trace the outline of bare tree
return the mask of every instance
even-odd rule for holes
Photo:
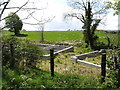
[[[0,7],[3,6],[3,8],[1,10],[0,17],[0,21],[2,16],[2,15],[4,12],[7,6],[10,1],[11,0],[9,0],[5,2],[0,2]]]
[[[26,1],[23,5],[20,6],[22,7],[12,6],[8,6],[8,4],[13,0],[9,0],[6,2],[2,2],[0,5],[1,6],[3,7],[0,7],[1,12],[0,15],[0,21],[2,21],[6,19],[7,18],[8,18],[7,16],[2,18],[2,16],[5,10],[9,10],[13,9],[11,10],[17,10],[13,12],[15,12],[15,15],[18,11],[23,13],[25,12],[27,13],[25,17],[21,19],[23,22],[23,24],[27,24],[31,26],[33,25],[34,26],[38,26],[42,33],[41,34],[41,41],[44,41],[44,35],[43,31],[44,33],[44,28],[42,27],[44,27],[46,23],[50,22],[56,17],[51,15],[47,16],[44,14],[44,13],[47,8],[48,3],[46,1],[46,5],[44,6],[41,5],[41,1],[43,1],[45,4],[45,0],[30,0]],[[26,21],[30,19],[31,19],[32,22]],[[38,13],[39,15],[39,17],[35,17],[37,16]],[[3,29],[7,27],[5,27],[0,28]],[[40,7],[41,6],[43,7]]]
[[[2,18],[2,14],[3,15],[5,10],[9,8],[7,8],[7,7],[11,0],[7,0],[6,2],[0,2],[0,11],[1,9],[0,16],[0,22],[6,19],[7,18],[9,17],[7,16],[6,16]],[[29,0],[27,1],[22,5],[19,7],[18,6],[16,12],[15,10],[13,15],[20,11],[22,8],[28,4]],[[0,31],[5,28],[7,27],[5,26],[6,27],[2,27],[1,26]],[[13,9],[11,7],[9,9]]]
[[[6,17],[2,18],[2,16],[4,12],[6,9],[11,9],[15,8],[19,9],[15,11],[15,14],[19,11],[26,5],[28,4],[29,0],[24,4],[20,7],[11,7],[7,8],[7,7],[11,0],[7,0],[6,2],[2,2],[0,5],[0,7],[3,6],[3,8],[0,8],[1,12],[0,13],[0,21],[5,20],[3,19],[8,18]]]
[[[48,3],[44,1],[46,0],[27,0],[24,4],[19,7],[15,6],[8,6],[8,4],[13,0],[8,0],[5,2],[1,2],[0,5],[0,11],[1,9],[0,16],[0,21],[2,21],[6,19],[8,17],[6,16],[7,17],[2,17],[3,14],[5,10],[14,10],[14,12],[15,14],[21,11],[22,13],[27,12],[26,16],[22,19],[24,24],[35,25],[39,25],[40,23],[44,24],[42,23],[46,23],[52,20],[53,16],[52,18],[51,16],[42,18],[43,16],[38,17],[40,18],[36,17],[34,16],[36,16],[36,12],[40,13],[38,14],[43,14],[41,12],[45,11],[47,9],[47,5]],[[31,18],[34,19],[37,23],[30,22],[26,22],[24,21]],[[42,1],[46,3],[46,5],[44,6],[42,6],[41,1],[42,3]],[[39,7],[35,7],[38,6],[39,5]],[[41,5],[42,7],[40,7]],[[3,28],[5,28],[4,26]]]
[[[84,24],[82,28],[84,29],[84,33],[83,31],[85,42],[89,45],[91,45],[89,46],[93,49],[95,48],[95,44],[98,37],[98,36],[95,35],[95,31],[97,27],[105,16],[106,14],[105,5],[102,4],[98,1],[100,0],[66,0],[68,1],[68,5],[74,9],[72,9],[73,11],[69,13],[66,13],[64,16],[65,19],[74,18],[76,18],[82,22]]]
[[[28,10],[27,13],[28,11],[28,18],[30,15],[30,19],[31,18],[37,23],[22,22],[25,24],[33,25],[34,26],[38,26],[38,28],[41,32],[41,41],[44,41],[44,32],[45,24],[46,24],[52,21],[52,20],[56,17],[52,15],[46,16],[46,14],[44,13],[47,8],[48,7],[43,7],[45,8],[41,9],[41,15],[38,17],[36,17],[37,12]]]

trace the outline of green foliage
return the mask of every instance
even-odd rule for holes
[[[106,76],[105,81],[102,85],[102,87],[107,88],[105,87],[110,88],[117,88],[117,77],[116,79],[117,75],[117,72],[113,70],[109,70],[108,72],[107,70],[107,78]]]
[[[103,42],[98,41],[94,43],[94,49],[96,50],[105,49],[109,48],[108,45]]]
[[[82,28],[84,29],[84,30],[83,34],[85,43],[87,43],[88,47],[89,45],[91,49],[94,49],[95,44],[94,44],[98,38],[98,37],[99,36],[95,35],[95,31],[97,28],[102,19],[101,18],[97,19],[99,18],[94,18],[94,15],[99,14],[103,14],[103,11],[105,14],[105,12],[104,8],[102,4],[98,6],[96,5],[100,4],[99,0],[96,1],[92,0],[94,1],[89,1],[81,0],[83,1],[77,0],[79,1],[73,0],[69,0],[68,3],[68,5],[74,9],[76,9],[76,10],[80,12],[78,14],[78,12],[68,13],[69,14],[65,15],[65,18],[70,17],[74,18],[74,17],[79,20],[84,24]],[[82,10],[83,12],[82,14],[81,12]],[[102,13],[99,13],[100,12]]]
[[[90,49],[94,49],[95,44],[93,43],[96,43],[97,39],[99,38],[97,37],[99,36],[95,35],[95,31],[101,20],[102,19],[96,19],[94,20],[93,17],[93,13],[92,15],[93,10],[92,9],[94,8],[91,8],[91,3],[89,2],[87,2],[88,5],[85,10],[85,16],[84,20],[85,20],[84,24],[83,29],[85,29],[83,33],[84,37],[85,43],[87,43],[87,45],[88,45],[92,48]],[[95,21],[95,24],[92,25],[93,21],[94,21]]]
[[[107,67],[111,70],[107,71],[107,76],[106,81],[103,85],[107,86],[105,87],[113,88],[117,88],[118,86],[118,77],[120,76],[117,76],[119,67],[120,67],[120,54],[119,50],[115,49],[111,50],[113,49],[109,50],[111,49],[107,50]]]
[[[108,68],[112,69],[110,70],[114,70],[118,69],[119,66],[120,68],[120,63],[119,52],[120,54],[119,50],[115,49],[111,50],[113,49],[109,50],[111,49],[107,50],[107,62]]]
[[[81,43],[81,46],[78,46],[74,48],[74,52],[78,53],[76,54],[81,54],[93,51],[86,43]]]
[[[10,66],[8,65],[15,63],[10,61],[12,61],[13,58],[14,60],[17,67],[17,63],[19,63],[19,65],[23,63],[25,64],[29,64],[35,62],[35,60],[41,59],[40,58],[40,56],[43,55],[44,51],[43,53],[43,50],[36,45],[35,44],[34,42],[27,39],[19,39],[15,37],[10,36],[12,37],[3,37],[2,42],[3,42],[2,47],[2,51],[3,65],[7,65]],[[11,48],[13,52],[11,54]],[[12,44],[12,49],[11,47]],[[13,53],[13,57],[12,55]]]
[[[112,0],[112,2],[110,1],[104,2],[107,4],[106,9],[111,9],[111,7],[114,11],[115,9],[114,15],[118,15],[119,12],[118,11],[120,8],[120,0]]]
[[[19,35],[20,31],[22,28],[23,24],[19,17],[16,13],[11,12],[5,20],[5,24],[8,29],[9,27],[9,31],[16,33],[15,34],[15,35]]]
[[[80,75],[73,74],[69,74],[63,75],[64,74],[55,73],[55,77],[54,78],[50,76],[50,72],[44,71],[40,69],[33,68],[29,68],[29,70],[23,71],[19,69],[20,70],[14,69],[14,70],[6,68],[7,67],[3,67],[3,84],[2,82],[3,86],[3,89],[10,89],[27,88],[96,88],[100,85],[96,79],[92,80],[91,78],[86,78]]]

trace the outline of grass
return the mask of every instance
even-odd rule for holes
[[[68,53],[66,54],[62,54],[58,55],[55,59],[55,72],[57,72],[63,74],[77,74],[88,77],[93,79],[97,79],[100,78],[100,69],[98,68],[91,67],[84,65],[73,62],[70,60],[70,57],[74,55],[73,53]],[[40,60],[37,65],[37,67],[44,70],[49,71],[50,63],[50,61],[45,61],[47,60],[43,61]]]
[[[85,61],[93,63],[99,65],[101,65],[101,56],[97,56],[97,57],[90,58],[86,58]]]
[[[108,36],[110,38],[110,42],[113,43],[118,43],[119,40],[118,35],[118,34],[104,33],[106,32],[101,31],[97,31],[96,34],[98,35],[99,39],[99,41],[101,41],[107,44],[108,43],[107,38]]]
[[[60,41],[65,40],[71,41],[69,40],[81,40],[83,38],[82,31],[45,31],[44,34],[44,39],[48,41],[58,41],[56,42]],[[41,39],[40,34],[41,36],[41,32],[39,31],[21,31],[21,34],[27,34],[28,36],[24,38],[27,38],[33,40],[40,40]],[[13,34],[13,33],[6,31],[5,32],[4,30],[3,35],[9,35]]]
[[[64,40],[68,41],[75,40],[79,40],[83,41],[83,36],[82,32],[84,31],[44,31],[44,40],[49,41],[55,42],[59,42]],[[118,43],[119,40],[118,35],[119,34],[114,34],[108,33],[106,34],[105,32],[101,31],[96,31],[96,33],[99,37],[99,41],[103,42],[107,44],[108,42],[107,41],[107,37],[109,37],[112,44],[113,43]],[[21,34],[26,34],[29,36],[23,37],[18,37],[21,38],[27,38],[33,40],[41,40],[41,39],[40,35],[41,37],[41,31],[21,31]],[[14,33],[7,31],[3,31],[3,35],[11,35]]]
[[[94,79],[87,77],[76,74],[62,74],[55,72],[55,76],[53,77],[50,76],[50,72],[43,70],[34,68],[30,68],[25,70],[16,69],[12,70],[13,69],[6,69],[4,66],[3,68],[4,72],[3,73],[3,89],[9,89],[26,88],[96,88],[100,86],[100,84],[97,79]]]

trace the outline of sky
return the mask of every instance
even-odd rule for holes
[[[30,1],[25,7],[39,8],[43,10],[22,10],[17,13],[20,17],[24,23],[31,23],[35,24],[38,23],[38,19],[40,21],[48,20],[48,18],[53,18],[52,21],[48,22],[44,24],[44,30],[47,31],[59,31],[70,30],[68,29],[73,30],[81,30],[83,25],[80,21],[74,18],[70,20],[64,20],[64,14],[71,11],[72,8],[68,6],[67,1],[67,0],[30,0]],[[115,12],[111,9],[105,18],[103,19],[104,25],[102,24],[99,25],[98,29],[107,30],[118,30],[118,16],[113,16],[113,12]],[[23,5],[27,0],[11,0],[11,1],[8,6],[8,7],[12,7],[16,6],[18,7]],[[35,25],[25,24],[23,25],[23,29],[24,29],[28,31],[36,30],[40,30],[40,26],[39,25]],[[15,10],[6,10],[4,13],[3,17],[7,16],[8,14],[8,13],[16,11],[18,9],[13,9]],[[25,18],[30,14],[28,13],[32,13],[32,17],[33,16],[32,18],[30,15],[28,19],[23,19]],[[4,23],[3,21],[0,26],[3,25],[4,25]],[[37,20],[33,19],[36,18]],[[34,3],[32,2],[34,1]]]

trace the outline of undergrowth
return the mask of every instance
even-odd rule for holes
[[[98,81],[95,78],[94,80],[91,78],[87,77],[87,78],[83,76],[76,74],[60,74],[56,72],[55,71],[55,76],[53,77],[50,76],[50,72],[39,69],[34,68],[32,67],[28,69],[24,70],[17,69],[11,70],[13,69],[8,69],[5,67],[3,67],[3,89],[9,89],[26,88],[96,88],[100,85]]]

